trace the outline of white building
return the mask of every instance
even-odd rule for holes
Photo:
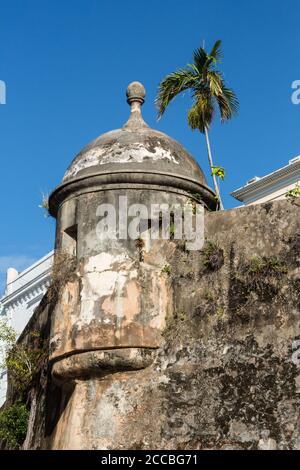
[[[0,318],[4,318],[8,320],[9,324],[20,334],[22,332],[37,306],[38,306],[50,283],[50,277],[54,251],[52,251],[24,271],[19,273],[13,268],[7,269],[7,282],[4,296],[0,300]],[[0,370],[0,407],[5,400],[7,379],[5,370]]]
[[[288,191],[295,188],[298,185],[300,185],[300,156],[299,156],[289,161],[289,164],[263,177],[255,177],[246,183],[247,184],[231,193],[232,196],[246,205],[258,204],[281,199],[284,199]]]

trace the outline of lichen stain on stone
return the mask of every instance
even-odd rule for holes
[[[238,419],[251,428],[255,427],[256,431],[268,429],[272,438],[278,439],[280,424],[278,420],[277,406],[282,399],[293,399],[295,395],[295,385],[296,367],[277,356],[272,349],[271,344],[260,349],[252,336],[248,336],[244,342],[233,343],[233,348],[226,362],[226,369],[209,372],[212,374],[217,373],[221,383],[220,393],[221,403],[217,421],[225,436],[230,430],[231,419]],[[240,354],[245,355],[243,363],[239,358]],[[235,370],[236,374],[232,375]]]

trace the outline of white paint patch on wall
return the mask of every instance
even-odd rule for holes
[[[68,170],[64,175],[64,179],[70,178],[76,176],[79,171],[89,167],[112,163],[142,163],[146,159],[150,159],[154,161],[163,160],[165,159],[179,165],[178,159],[168,150],[166,150],[160,146],[155,147],[152,151],[148,150],[143,144],[139,143],[133,145],[129,147],[120,146],[120,143],[116,143],[111,146],[108,154],[107,148],[102,148],[100,147],[87,151],[82,159],[81,159]]]
[[[83,287],[81,293],[81,301],[84,302],[87,300],[91,300],[95,301],[99,300],[99,298],[110,295],[113,293],[118,276],[118,272],[110,271],[105,271],[101,273],[98,272],[85,274],[82,280]]]
[[[117,263],[119,267],[128,260],[129,260],[129,256],[125,253],[123,253],[116,255],[106,252],[102,252],[94,256],[90,257],[84,266],[84,273],[101,272],[111,270],[113,266]]]
[[[88,324],[95,319],[95,314],[94,310],[95,302],[104,297],[110,296],[115,292],[117,299],[121,299],[124,287],[128,277],[128,271],[109,271],[107,270],[102,272],[86,273],[82,280],[81,305],[80,316],[76,322],[79,328]],[[121,300],[118,304],[116,315],[121,318],[123,314],[122,304]]]
[[[116,298],[116,315],[120,322],[123,317],[123,302],[124,288],[127,281],[137,278],[138,274],[137,270],[132,268],[132,261],[126,253],[117,254],[113,254],[106,252],[102,252],[89,258],[84,266],[84,273],[82,279],[81,302],[80,317],[76,319],[76,323],[80,329],[84,325],[88,324],[95,319],[95,311],[94,307],[96,302],[100,299],[115,294]],[[110,323],[106,317],[105,323]]]

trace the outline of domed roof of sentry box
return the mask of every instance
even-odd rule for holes
[[[100,136],[83,148],[74,159],[65,174],[62,183],[54,193],[65,185],[70,185],[81,180],[97,176],[99,182],[101,176],[103,184],[141,183],[165,184],[203,194],[203,198],[210,208],[215,208],[216,202],[213,191],[208,187],[203,173],[199,166],[190,154],[177,142],[165,134],[150,128],[143,119],[141,110],[145,97],[145,88],[140,82],[132,82],[126,90],[127,101],[131,108],[130,117],[121,129],[111,131]]]

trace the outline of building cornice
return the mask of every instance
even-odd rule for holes
[[[53,258],[54,254],[54,250],[52,250],[52,251],[26,269],[20,273],[19,274],[17,278],[9,284],[8,283],[7,287],[11,285],[12,285],[18,281],[19,282],[23,277],[28,275],[31,272],[36,269],[41,265],[45,263],[52,258]]]
[[[243,203],[246,199],[252,198],[257,194],[263,189],[265,190],[270,189],[276,184],[280,187],[280,183],[287,183],[286,179],[289,178],[300,177],[300,161],[296,161],[287,165],[286,166],[263,177],[258,180],[248,184],[238,189],[231,193],[231,195]]]
[[[29,302],[39,295],[43,290],[49,286],[51,278],[51,268],[50,268],[12,293],[8,295],[3,297],[1,300],[2,307],[6,309],[10,308],[18,304],[23,301]]]

